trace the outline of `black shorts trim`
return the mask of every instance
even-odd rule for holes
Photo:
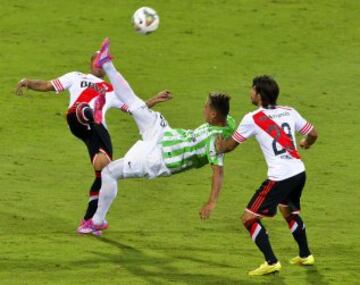
[[[259,188],[254,194],[247,206],[246,210],[249,212],[259,216],[274,216],[277,210],[277,206],[280,204],[285,205],[291,208],[292,212],[296,212],[300,211],[300,200],[303,188],[305,184],[306,178],[305,172],[301,173],[287,179],[280,181],[265,180]]]

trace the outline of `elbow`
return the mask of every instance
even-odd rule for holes
[[[233,140],[229,146],[228,147],[226,152],[230,152],[234,150],[239,144],[238,142]]]
[[[44,91],[55,91],[55,89],[51,82],[52,81],[47,81],[44,87]]]
[[[309,136],[314,140],[317,140],[319,135],[318,134],[317,129],[316,131],[315,126],[310,132],[308,135]]]

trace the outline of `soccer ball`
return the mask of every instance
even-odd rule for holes
[[[158,27],[160,22],[160,18],[155,10],[149,7],[142,7],[135,11],[132,18],[132,22],[136,31],[142,34],[148,34],[155,31]]]

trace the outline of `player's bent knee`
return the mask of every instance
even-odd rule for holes
[[[76,117],[79,122],[84,125],[88,125],[91,122],[93,122],[93,112],[89,105],[86,103],[78,103],[76,107],[76,112],[75,110]]]
[[[285,218],[289,217],[292,213],[291,208],[288,206],[279,206],[279,209],[284,218]]]
[[[102,170],[101,173],[103,178],[113,179],[112,175],[108,167],[105,166]]]
[[[110,167],[105,167],[102,171],[102,190],[100,191],[103,191],[102,194],[105,197],[113,199],[117,194],[117,181],[115,177],[113,177],[113,176],[109,168]]]
[[[111,161],[108,156],[101,152],[100,152],[96,154],[96,156],[93,161],[93,167],[96,171],[100,171],[111,162]]]
[[[241,215],[241,220],[244,225],[249,221],[255,219],[259,219],[261,218],[253,214],[246,211],[245,210],[242,216]]]

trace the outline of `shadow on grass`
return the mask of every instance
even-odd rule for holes
[[[324,279],[324,277],[318,270],[316,266],[307,266],[309,267],[305,267],[306,271],[306,275],[307,283],[309,284],[326,285],[330,284]]]
[[[134,247],[121,242],[102,237],[99,237],[98,240],[114,247],[120,250],[121,254],[117,253],[106,253],[93,251],[93,253],[113,263],[120,265],[134,275],[139,277],[151,284],[168,284],[171,282],[181,282],[187,284],[194,284],[198,285],[205,284],[226,284],[230,285],[234,284],[270,284],[285,285],[282,277],[278,274],[257,279],[253,281],[247,276],[239,270],[238,275],[245,277],[241,279],[224,276],[219,276],[216,272],[218,268],[233,269],[237,270],[235,267],[225,264],[209,261],[207,261],[192,257],[162,257],[150,256],[138,249]],[[180,260],[186,260],[202,264],[208,268],[213,268],[213,274],[195,273],[189,273],[181,272],[175,265],[171,264]]]
[[[75,272],[81,270],[114,264],[115,268],[124,269],[135,277],[143,280],[147,284],[161,285],[175,283],[201,285],[213,285],[217,284],[226,285],[244,284],[249,285],[259,284],[268,285],[285,285],[284,279],[278,274],[262,277],[250,278],[242,268],[234,266],[226,262],[221,262],[204,259],[195,256],[194,251],[200,252],[203,250],[196,248],[186,247],[185,252],[179,254],[178,250],[174,253],[170,250],[163,250],[159,247],[153,254],[149,254],[131,245],[104,237],[100,237],[96,240],[112,247],[110,251],[92,250],[87,252],[96,256],[92,258],[78,259],[76,253],[74,253],[71,261],[64,261],[48,258],[41,258],[41,255],[35,258],[31,256],[11,257],[0,258],[0,273],[14,273],[14,279],[17,272],[37,272],[44,274]],[[122,278],[121,269],[119,273],[113,276],[113,278]],[[316,280],[316,275],[312,271],[310,280]],[[328,283],[308,283],[324,285]]]

